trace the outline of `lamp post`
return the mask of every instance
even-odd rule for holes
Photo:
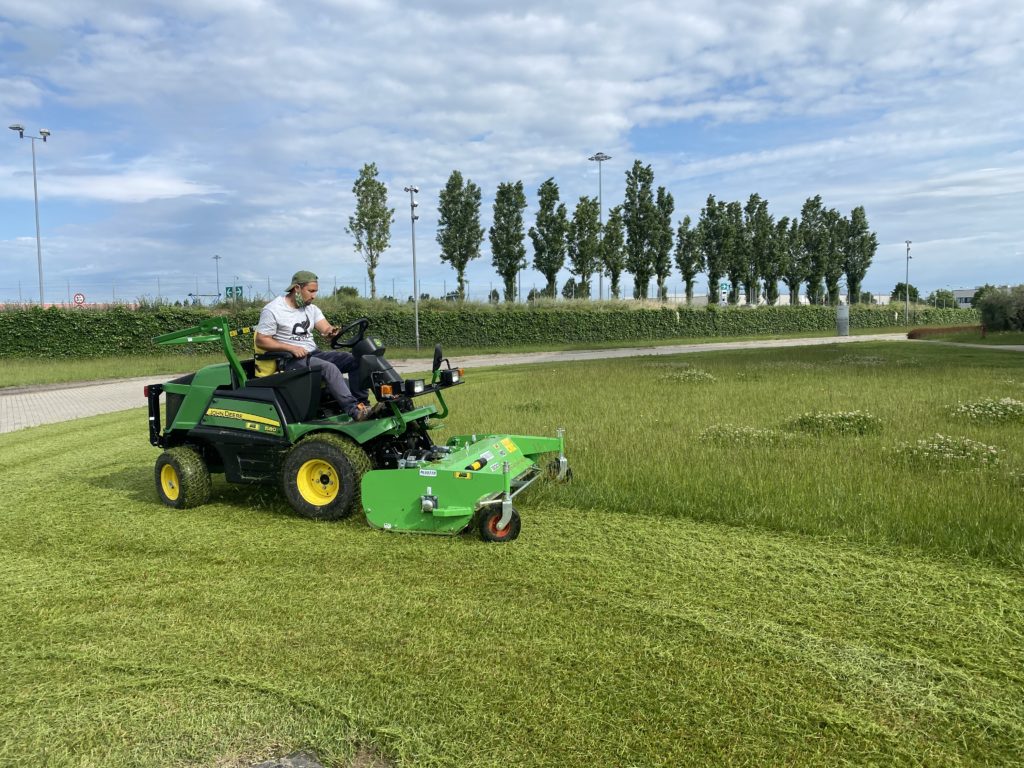
[[[414,186],[405,186],[404,191],[409,193],[410,201],[411,233],[413,278],[414,314],[415,339],[417,352],[420,347],[418,316],[418,306],[419,296],[416,265],[415,230],[415,221],[419,218],[415,210],[419,206],[413,196],[419,192],[418,188]]]
[[[33,185],[34,192],[36,236],[37,250],[37,259],[39,286],[39,297],[40,307],[44,306],[44,284],[41,254],[41,243],[39,213],[35,144],[35,140],[41,140],[45,143],[51,132],[46,129],[40,129],[38,136],[28,136],[31,142],[32,148]],[[17,123],[9,126],[11,130],[18,132],[20,138],[25,138],[25,129],[23,125]]]
[[[910,255],[911,240],[906,240],[906,263],[905,286],[905,310],[906,312],[905,323],[908,328],[910,324],[909,309],[909,261],[912,257]]]
[[[602,165],[603,162],[612,158],[603,152],[599,152],[588,158],[588,160],[597,162],[599,167],[599,206],[600,228],[600,245],[603,257],[603,205],[602,194],[603,188]],[[602,267],[599,271],[599,300],[603,299],[603,263]]]
[[[216,272],[216,289],[217,299],[219,302],[221,293],[220,289],[219,278],[219,261],[222,257],[216,254],[211,258],[215,260]]]

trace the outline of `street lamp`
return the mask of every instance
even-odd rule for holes
[[[211,258],[215,260],[216,270],[216,289],[218,303],[220,301],[220,297],[219,272],[219,261],[222,257],[216,254]]]
[[[410,201],[411,233],[413,274],[414,318],[416,349],[419,350],[420,346],[418,316],[418,308],[419,294],[417,281],[416,262],[415,235],[415,221],[419,218],[415,211],[418,205],[413,196],[419,192],[418,188],[414,186],[405,186],[404,191],[409,193]]]
[[[38,196],[35,145],[35,140],[41,140],[45,143],[51,131],[45,129],[39,129],[39,136],[29,136],[32,146],[33,186],[34,190],[37,251],[37,260],[39,283],[39,295],[40,307],[44,306],[44,284],[41,254],[41,245]],[[11,130],[18,132],[20,139],[25,138],[25,129],[23,125],[17,123],[9,126]]]
[[[909,309],[909,261],[912,257],[910,255],[911,240],[906,240],[906,263],[905,286],[905,308],[906,312],[905,323],[908,328],[910,324]]]
[[[600,228],[600,241],[601,253],[603,257],[603,210],[602,189],[603,185],[602,170],[602,163],[613,158],[603,152],[599,152],[588,158],[588,160],[597,162],[599,167],[599,206]],[[603,299],[603,263],[602,267],[599,271],[599,300]]]

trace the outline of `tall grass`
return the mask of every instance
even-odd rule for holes
[[[1020,423],[956,419],[948,405],[1022,392],[1024,368],[1014,354],[911,345],[843,347],[469,371],[466,384],[450,391],[453,408],[447,431],[550,432],[565,425],[575,483],[530,490],[520,498],[524,534],[511,545],[372,532],[360,519],[319,525],[293,517],[275,492],[216,483],[210,505],[174,511],[156,503],[144,410],[0,435],[0,522],[0,764],[56,766],[238,766],[305,747],[336,767],[368,753],[402,766],[651,766],[769,764],[992,765],[1016,763],[1024,741],[1024,577],[1021,573],[1020,493],[1011,474],[1021,467]],[[943,431],[1002,446],[1005,461],[990,474],[910,468],[888,459],[887,448]],[[846,411],[877,415],[881,432],[823,435],[792,428],[800,414]],[[714,377],[671,377],[686,366]]]

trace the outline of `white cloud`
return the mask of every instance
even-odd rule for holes
[[[491,194],[498,181],[522,178],[531,196],[542,179],[555,175],[568,202],[596,191],[596,169],[584,159],[599,148],[616,157],[603,171],[606,203],[621,195],[622,172],[635,156],[650,162],[687,212],[709,192],[734,197],[759,191],[785,211],[816,191],[844,204],[865,203],[883,241],[898,242],[910,208],[942,229],[952,227],[949,205],[958,201],[980,206],[971,225],[1002,233],[999,242],[1020,241],[1022,226],[1006,219],[1003,205],[1023,200],[1011,150],[1021,144],[1024,6],[988,0],[970,4],[949,0],[916,4],[865,0],[843,4],[797,0],[778,6],[734,0],[685,4],[588,2],[491,4],[443,0],[418,8],[390,0],[337,2],[64,0],[32,5],[0,1],[0,109],[21,121],[49,125],[56,133],[44,164],[47,200],[104,203],[104,225],[75,224],[78,246],[58,269],[73,269],[75,255],[98,252],[111,220],[140,235],[133,248],[154,248],[157,240],[140,234],[157,230],[173,240],[185,229],[191,248],[243,251],[276,267],[281,252],[316,251],[358,275],[360,268],[341,229],[352,207],[350,185],[361,163],[375,160],[394,190],[411,180],[422,186],[421,260],[435,260],[432,205],[451,168],[459,168]],[[5,157],[0,168],[0,196],[26,198],[25,166]],[[407,257],[400,217],[392,240],[396,262]],[[971,242],[951,231],[934,247],[967,248]],[[210,218],[199,203],[226,200]],[[53,210],[47,226],[70,232]],[[129,204],[147,215],[117,211]],[[191,225],[161,217],[193,217]]]

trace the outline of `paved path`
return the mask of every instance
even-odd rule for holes
[[[142,388],[145,384],[166,381],[174,376],[156,375],[138,378],[4,389],[0,390],[0,434],[29,427],[146,406]],[[855,336],[723,342],[664,346],[467,356],[452,362],[464,368],[646,356],[773,347],[792,347],[868,341],[906,341],[905,335],[900,333]],[[396,370],[403,374],[429,370],[427,359],[391,361]],[[985,346],[990,350],[999,347]]]

